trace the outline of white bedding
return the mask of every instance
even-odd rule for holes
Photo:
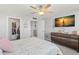
[[[40,39],[33,37],[34,38],[23,39],[12,41],[13,47],[13,52],[9,53],[3,53],[6,55],[53,55],[62,54],[62,53],[58,47],[54,44],[50,42]]]
[[[0,55],[3,55],[2,50],[1,48],[0,51]]]

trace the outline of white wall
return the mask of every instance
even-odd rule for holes
[[[27,38],[31,36],[31,32],[30,21],[30,17],[28,18],[23,18],[20,22],[20,27],[21,39],[23,38]]]
[[[31,36],[31,30],[30,25],[30,21],[33,20],[31,16],[32,15],[28,16],[19,14],[19,15],[15,13],[9,13],[11,14],[5,13],[1,14],[0,15],[0,37],[6,38],[10,37],[8,35],[8,21],[9,17],[16,18],[20,19],[20,30],[21,36],[19,37],[23,38],[27,38]],[[48,33],[50,32],[50,28],[52,28],[48,26],[50,26],[50,22],[52,22],[48,20],[50,20],[49,17],[44,17],[46,16],[42,17],[38,17],[38,20],[45,20],[45,32]],[[37,17],[37,16],[36,15],[36,17]],[[47,24],[46,25],[46,23],[47,23]],[[49,30],[48,28],[49,27]]]
[[[72,12],[69,11],[65,12],[56,14],[52,14],[46,17],[44,17],[45,23],[45,30],[46,40],[47,40],[51,41],[51,37],[50,33],[53,32],[58,32],[60,29],[63,33],[64,30],[64,33],[68,33],[71,34],[73,30],[74,31],[77,31],[77,34],[79,34],[79,12]],[[64,16],[73,15],[74,13],[75,17],[75,26],[73,27],[57,27],[53,26],[55,25],[54,20],[55,22],[55,18]],[[50,16],[50,17],[49,18],[49,16]]]
[[[71,33],[72,31],[77,30],[79,35],[79,12],[75,12],[73,13],[69,12],[67,13],[59,14],[53,15],[53,13],[50,17],[50,15],[48,16],[44,16],[40,18],[41,17],[38,17],[40,21],[41,20],[45,20],[45,30],[46,40],[50,40],[50,34],[51,32],[55,32],[59,30],[63,30],[61,31],[65,30],[63,31],[66,32]],[[8,35],[8,16],[18,18],[20,19],[20,23],[21,29],[20,27],[21,32],[20,30],[21,34],[21,38],[26,38],[31,36],[30,22],[32,19],[33,21],[32,17],[28,16],[27,17],[24,15],[22,15],[18,14],[20,15],[16,14],[7,14],[3,13],[5,14],[0,14],[0,37],[6,37],[7,39]],[[54,27],[54,24],[55,18],[63,16],[71,15],[74,14],[75,14],[75,27]]]
[[[7,20],[4,19],[6,19],[5,15],[0,15],[0,37],[7,37]]]
[[[52,15],[47,15],[49,14],[46,15],[42,17],[41,16],[41,20],[44,20],[45,22],[45,40],[51,41],[50,40],[50,36],[52,35],[50,35],[52,28],[53,20],[51,19],[53,19]]]
[[[53,26],[52,31],[53,32],[58,32],[59,30],[63,32],[64,30],[64,33],[68,33],[71,34],[73,30],[74,31],[77,31],[78,35],[79,33],[79,12],[73,12],[75,13],[71,12],[66,13],[60,14],[59,14],[55,16],[54,17],[53,21],[54,19],[53,24],[55,20],[55,18],[60,17],[64,16],[73,15],[74,13],[75,17],[75,26],[73,27],[54,27],[54,25],[51,25]]]
[[[18,14],[20,15],[17,14],[11,13],[13,14],[4,13],[2,14],[0,14],[0,37],[6,38],[10,37],[8,35],[8,19],[9,17],[16,18],[20,19],[20,23],[21,29],[20,27],[21,32],[20,30],[21,34],[21,38],[29,37],[30,35],[30,30],[28,24],[29,26],[29,20],[28,22],[29,19],[30,18],[23,15]],[[27,28],[28,28],[28,29],[27,30]]]

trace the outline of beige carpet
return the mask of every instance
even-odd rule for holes
[[[61,50],[62,51],[64,55],[79,55],[79,52],[76,52],[76,50],[69,48],[68,47],[57,44],[56,44]]]

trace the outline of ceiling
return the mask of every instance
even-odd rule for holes
[[[79,4],[55,4],[54,7],[54,13],[56,14],[60,13],[59,14],[66,12],[64,13],[71,12],[79,12]]]
[[[28,15],[33,15],[31,14],[32,10],[29,6],[31,6],[32,4],[27,5],[29,4],[0,4],[0,12],[1,14],[6,13],[13,13],[17,14],[15,13],[19,14]],[[49,14],[51,15],[52,13],[52,15],[65,12],[78,12],[79,10],[79,4],[55,4],[51,6],[50,11],[53,11]],[[35,6],[37,7],[39,5],[35,4],[37,5],[33,5]]]

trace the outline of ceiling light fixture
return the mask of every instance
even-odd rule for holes
[[[47,5],[38,5],[38,7],[30,6],[33,10],[33,13],[31,14],[37,13],[39,15],[44,15],[44,14],[49,12],[49,9],[51,5],[49,4],[45,4]]]
[[[43,15],[46,14],[42,11],[38,12],[39,15]]]

